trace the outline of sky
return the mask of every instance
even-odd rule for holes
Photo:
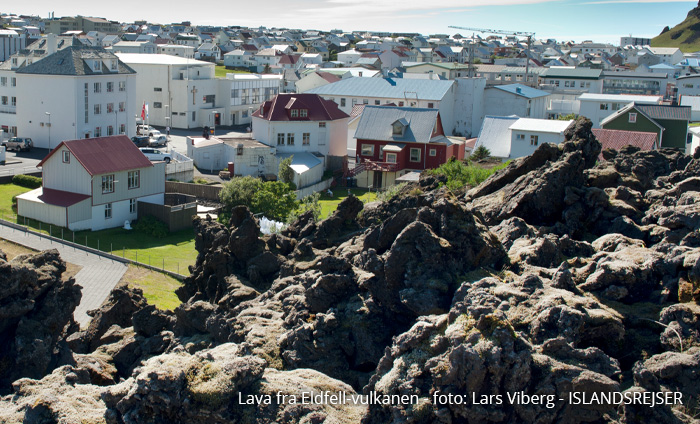
[[[53,11],[56,17],[77,15],[102,17],[123,22],[139,20],[163,24],[188,20],[197,25],[228,26],[232,25],[278,27],[325,30],[331,29],[421,33],[425,35],[438,33],[452,35],[459,32],[463,36],[480,33],[467,30],[448,28],[454,26],[483,29],[534,32],[537,39],[555,38],[560,41],[564,40],[604,42],[618,44],[621,36],[654,37],[667,25],[672,27],[684,20],[689,10],[698,5],[697,1],[663,0],[405,0],[267,0],[262,2],[240,1],[203,3],[199,8],[197,3],[184,0],[157,1],[125,0],[114,2],[79,0],[60,2],[53,0],[35,0],[29,3],[13,5],[14,10],[3,8],[2,13],[31,14],[46,17]]]

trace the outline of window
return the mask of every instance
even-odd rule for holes
[[[114,108],[113,103],[108,103],[107,106],[107,113],[112,113],[114,112]]]
[[[65,163],[70,163],[70,151],[64,150],[62,153],[62,162]]]
[[[345,107],[346,105],[346,100],[345,98],[341,98],[340,101],[340,105],[341,107]]]
[[[129,204],[129,213],[132,214],[136,213],[137,211],[137,203],[136,199],[130,199]]]
[[[387,153],[386,156],[386,161],[389,163],[397,163],[397,154],[395,153]]]
[[[102,66],[102,62],[100,61],[95,61],[94,64],[94,69],[97,70],[101,70]]]
[[[112,217],[112,205],[111,203],[107,203],[106,205],[105,203],[105,219],[111,219]]]
[[[243,145],[241,144],[240,143],[237,147],[237,154],[238,156],[242,156],[243,154]]]
[[[560,82],[559,80],[555,80],[554,83],[554,84],[557,88],[558,86],[559,88]]]
[[[418,148],[411,148],[410,151],[410,161],[413,162],[419,162],[421,158],[421,150]]]
[[[154,87],[154,92],[162,92],[162,88],[158,87]]]
[[[284,145],[285,134],[283,133],[278,133],[277,136],[277,145]]]
[[[288,133],[287,136],[287,145],[294,145],[294,133]]]
[[[100,93],[101,91],[101,83],[97,82],[95,82],[94,85],[94,93]]]
[[[310,133],[303,133],[303,145],[310,145]]]
[[[101,137],[101,127],[96,127],[95,130],[95,137]]]
[[[686,88],[693,88],[693,84],[683,84],[683,87]],[[4,85],[3,83],[2,85]]]
[[[114,175],[113,174],[109,175],[102,176],[102,193],[104,194],[109,193],[113,193],[114,191]]]
[[[530,144],[534,146],[537,146],[538,144],[538,136],[536,135],[531,135],[530,138]]]
[[[434,108],[434,103],[430,102],[429,104],[428,102],[428,108],[432,108],[430,109]]]
[[[298,117],[298,110],[296,109],[292,109],[291,112],[291,117],[294,118]]]
[[[154,102],[153,105],[154,108],[162,108],[162,102]]]
[[[399,107],[403,107],[404,106],[404,102],[402,101],[399,102]]]
[[[370,144],[362,144],[361,147],[361,155],[368,156],[373,156],[374,154],[374,145]]]
[[[0,86],[6,86],[7,84],[7,77],[0,77]]]
[[[437,152],[437,150],[435,149],[430,149],[429,152],[429,156],[434,157],[436,156]]]
[[[11,85],[12,87],[16,87],[16,79],[17,78],[13,77],[11,79]]]
[[[609,104],[605,103],[601,103],[600,106],[600,110],[608,110],[609,108]]]
[[[119,91],[122,92],[126,90],[126,82],[124,81],[120,81],[119,84]]]
[[[107,135],[110,136],[114,135],[114,130],[113,126],[109,125],[107,128]]]
[[[194,111],[193,110],[192,115],[191,117],[193,122],[196,121],[196,111]]]
[[[636,123],[637,115],[637,113],[629,113],[628,117],[630,118],[628,119],[629,123]]]
[[[125,110],[125,102],[119,102],[119,112],[124,112]]]
[[[125,134],[125,124],[120,124],[119,130],[119,134]]]
[[[215,102],[215,95],[207,95],[205,96],[204,97],[204,103],[209,103],[214,104]]]
[[[369,103],[368,99],[363,99],[363,104],[366,105]]]
[[[101,114],[101,105],[99,104],[95,104],[94,107],[94,114],[97,115]]]
[[[395,122],[392,126],[392,134],[395,135],[403,136],[405,128],[401,123],[397,122]]]
[[[114,86],[113,82],[107,82],[106,85],[107,92],[113,92],[114,90]]]
[[[374,103],[375,105],[379,105],[381,104],[380,101],[381,100],[375,100]]]
[[[16,97],[12,96],[14,97],[11,97],[11,106],[17,106],[17,101]]]
[[[140,186],[140,171],[136,170],[138,171],[129,171],[128,174],[127,179],[128,185],[128,189],[132,189],[137,188]]]
[[[523,134],[516,134],[516,140],[523,140],[525,139],[525,135]]]
[[[4,105],[8,105],[8,96],[2,96],[1,99],[1,104]]]
[[[308,110],[306,109],[300,109],[299,112],[299,116],[303,118],[307,117],[308,115]]]
[[[319,122],[318,126],[320,127],[318,128],[326,128],[326,122]]]
[[[621,109],[622,105],[621,103],[612,103],[612,110],[616,111]]]

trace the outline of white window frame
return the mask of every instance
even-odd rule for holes
[[[628,122],[631,123],[636,123],[637,121],[637,113],[633,112],[630,112],[628,116]]]
[[[397,162],[397,154],[395,153],[391,153],[387,152],[386,155],[386,162],[388,163],[392,163],[396,164]]]
[[[374,147],[376,147],[372,144],[362,144],[361,147],[360,151],[361,153],[360,154],[364,156],[374,156]]]
[[[114,174],[109,174],[111,175],[103,175],[102,178],[102,193],[105,194],[114,193]]]
[[[111,219],[113,215],[112,212],[112,203],[106,203],[104,212],[105,214],[105,219]]]
[[[409,157],[409,161],[412,162],[420,162],[421,158],[421,149],[419,148],[410,148]],[[414,160],[414,152],[417,152],[417,156]]]

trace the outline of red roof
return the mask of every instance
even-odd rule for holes
[[[615,150],[619,150],[623,147],[629,145],[636,146],[643,150],[651,150],[655,149],[657,141],[657,134],[649,132],[627,131],[603,129],[592,129],[593,133],[601,144],[603,149],[610,148]]]
[[[270,121],[325,121],[342,119],[350,117],[346,113],[340,110],[335,102],[325,99],[315,94],[279,94],[272,99],[266,102],[252,115]],[[307,109],[307,117],[301,117],[291,118],[290,109]]]
[[[294,55],[284,54],[280,56],[279,64],[296,64],[300,57],[300,55]]]
[[[128,170],[144,168],[154,166],[151,162],[126,135],[122,135],[63,141],[46,156],[37,166],[41,166],[56,152],[64,145],[86,170],[91,176]]]
[[[41,195],[37,198],[45,203],[61,207],[67,207],[89,198],[89,195],[82,194],[64,191],[47,188],[43,187]]]
[[[318,76],[322,77],[322,78],[330,83],[336,82],[341,80],[341,78],[333,74],[326,72],[321,71],[317,71]]]

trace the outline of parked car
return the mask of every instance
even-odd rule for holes
[[[160,131],[149,125],[138,125],[137,128],[137,135],[147,136],[152,137],[156,137],[161,135]]]
[[[33,147],[33,142],[31,138],[26,138],[14,137],[2,142],[1,145],[5,147],[9,152],[9,150],[24,151],[30,151]]]
[[[167,143],[167,137],[164,135],[158,135],[160,136],[150,138],[150,146],[165,146]]]
[[[140,150],[149,160],[154,161],[163,161],[167,164],[171,162],[172,157],[170,153],[163,152],[157,149],[151,148],[140,148]]]
[[[150,137],[146,136],[136,136],[131,138],[131,139],[135,144],[138,147],[148,147],[150,144]]]

